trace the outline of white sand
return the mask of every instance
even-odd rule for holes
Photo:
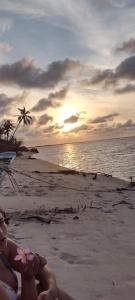
[[[10,228],[10,236],[21,244],[39,252],[47,257],[48,265],[54,269],[59,285],[72,295],[77,300],[114,300],[132,300],[135,296],[135,269],[134,265],[135,259],[135,208],[134,204],[135,194],[135,187],[130,188],[128,183],[118,179],[102,175],[98,175],[95,181],[93,175],[73,174],[68,175],[56,173],[64,168],[39,160],[23,158],[17,158],[12,165],[13,175],[20,190],[15,193],[7,175],[4,179],[0,189],[0,203],[8,212],[13,213]],[[50,224],[38,220],[34,218],[30,219],[30,215],[41,215],[46,221],[51,220]],[[67,208],[71,208],[69,214]],[[46,172],[57,172],[51,174]],[[65,212],[61,212],[62,208]]]

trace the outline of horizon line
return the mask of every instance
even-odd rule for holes
[[[90,142],[94,142],[103,141],[117,139],[127,138],[131,138],[135,137],[135,135],[131,136],[115,137],[109,138],[99,139],[87,140],[81,141],[67,142],[63,143],[49,144],[40,145],[30,146],[26,146],[29,148],[38,147],[53,146],[61,145],[72,144],[85,143]]]

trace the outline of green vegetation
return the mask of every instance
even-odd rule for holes
[[[1,122],[0,129],[0,152],[9,151],[13,151],[17,152],[25,148],[25,150],[28,148],[24,147],[21,147],[22,141],[18,141],[15,137],[15,135],[18,129],[22,122],[24,125],[28,125],[31,123],[32,119],[32,118],[29,111],[26,111],[25,107],[23,108],[18,108],[18,109],[20,113],[17,117],[18,117],[16,127],[15,124],[10,120],[4,120],[2,124]]]

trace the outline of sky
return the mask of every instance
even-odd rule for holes
[[[135,136],[135,11],[135,0],[22,0],[0,0],[0,124],[7,119],[12,120],[16,127],[19,109],[25,107],[32,117],[32,123],[28,126],[21,125],[15,136],[29,146],[51,144],[76,142],[88,140],[115,138],[126,136]]]

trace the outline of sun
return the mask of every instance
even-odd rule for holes
[[[64,123],[64,120],[72,116],[72,115],[76,115],[77,111],[76,108],[75,108],[71,106],[64,106],[60,108],[59,111],[59,123]]]
[[[64,124],[64,128],[63,126],[62,131],[64,133],[68,132],[77,127],[78,127],[78,122],[77,124],[75,123],[70,123],[72,124],[68,123],[70,124]]]
[[[72,116],[77,114],[77,109],[75,107],[69,106],[64,106],[60,108],[59,113],[58,123],[61,125],[63,125],[62,130],[61,128],[61,132],[65,133],[68,132],[73,129],[77,127],[78,126],[78,122],[72,123],[64,123],[64,121]]]

